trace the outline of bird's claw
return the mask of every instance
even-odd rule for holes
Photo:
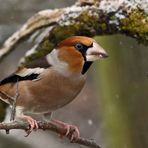
[[[39,128],[38,125],[37,121],[32,118],[32,117],[24,115],[22,118],[27,121],[28,125],[29,123],[29,128],[30,129],[26,130],[27,135],[26,133],[25,137],[26,137],[30,135],[30,134],[33,130],[37,130]]]
[[[24,131],[26,132],[26,136],[25,134],[24,137],[28,137],[30,135],[31,131],[29,130]]]
[[[78,128],[76,126],[68,124],[65,124],[65,127],[67,131],[66,130],[65,136],[69,138],[70,140],[70,142],[74,142],[75,141],[80,137],[80,133]]]
[[[61,139],[63,136],[64,136],[69,138],[71,142],[78,141],[76,140],[80,137],[80,133],[79,130],[76,126],[66,123],[63,122],[58,120],[52,120],[50,121],[54,124],[57,124],[63,127],[63,130],[64,128],[66,132],[64,134],[60,134]]]

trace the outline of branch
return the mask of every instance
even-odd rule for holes
[[[39,129],[45,130],[49,130],[59,134],[62,135],[66,133],[66,129],[65,129],[62,127],[58,125],[53,124],[49,122],[38,122]],[[6,130],[6,133],[9,134],[9,130],[16,129],[18,129],[27,130],[25,131],[29,130],[29,126],[28,125],[24,123],[19,123],[14,122],[10,123],[0,123],[0,130]],[[71,143],[76,143],[82,145],[94,148],[102,148],[93,140],[89,140],[81,137],[77,139],[78,140]]]
[[[14,97],[12,97],[12,100],[14,100],[12,106],[11,114],[10,119],[10,121],[14,121],[16,112],[16,103],[18,98],[20,94],[19,93],[19,86],[18,88],[19,83],[17,82],[19,81],[17,78],[16,87],[16,92]],[[11,98],[10,97],[10,99],[11,99]]]
[[[6,40],[3,45],[1,49],[0,50],[0,59],[1,59],[12,50],[13,50],[15,46],[29,36],[34,32],[39,29],[43,27],[49,26],[53,26],[57,23],[59,15],[63,12],[62,9],[56,9],[51,11],[50,9],[48,10],[46,10],[39,12],[30,18],[21,28]]]
[[[33,48],[29,50],[26,54],[21,60],[21,64],[25,65],[45,55],[51,51],[58,42],[67,37],[75,35],[83,35],[88,36],[116,34],[118,33],[126,35],[137,39],[140,43],[148,44],[148,5],[147,0],[136,1],[130,0],[119,0],[117,1],[113,0],[107,1],[109,0],[78,0],[76,4],[75,4],[70,7],[59,9],[50,10],[46,10],[39,12],[29,19],[19,30],[6,40],[1,48],[0,53],[0,60],[7,54],[14,49],[14,47],[18,45],[22,40],[27,39],[34,33],[41,28],[45,29],[50,28],[50,31],[42,36],[40,40]]]

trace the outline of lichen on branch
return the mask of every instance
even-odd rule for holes
[[[27,52],[25,56],[21,60],[21,65],[25,65],[45,55],[51,51],[55,46],[58,42],[67,37],[75,35],[83,35],[87,36],[104,35],[116,34],[118,33],[127,35],[137,39],[141,43],[143,43],[147,45],[148,41],[148,3],[146,3],[146,0],[139,1],[131,0],[109,0],[111,1],[105,0],[78,0],[75,4],[70,7],[51,10],[44,10],[38,13],[33,16],[15,33],[10,37],[5,42],[1,48],[0,53],[0,60],[7,54],[15,48],[22,40],[27,39],[34,33],[41,28],[45,30],[48,28],[49,32],[44,34],[36,44],[35,42],[35,46]],[[37,35],[40,36],[40,34]]]
[[[121,27],[123,31],[124,32],[128,34],[128,35],[137,39],[138,41],[147,45],[148,43],[148,16],[145,14],[144,14],[143,10],[142,10],[139,9],[131,11],[128,15],[128,18],[125,18],[120,21],[121,23]]]

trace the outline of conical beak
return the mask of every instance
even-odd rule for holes
[[[86,53],[86,61],[93,61],[97,60],[101,58],[107,58],[108,56],[108,55],[104,49],[98,44],[95,42],[93,42],[93,45],[90,49],[89,47]]]

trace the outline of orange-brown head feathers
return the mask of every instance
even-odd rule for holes
[[[53,66],[53,63],[56,67],[59,64],[58,68],[64,71],[66,67],[67,68],[68,68],[71,73],[80,73],[84,74],[88,69],[92,62],[100,58],[107,57],[107,55],[103,48],[97,44],[95,40],[91,38],[82,36],[72,36],[60,42],[57,46],[52,52],[48,57],[47,55],[47,59]]]
[[[76,43],[80,43],[85,45],[88,46],[89,46],[93,43],[94,39],[88,37],[82,36],[74,36],[67,38],[59,43],[57,46],[57,48],[62,48],[60,47],[67,46],[67,47],[70,46],[75,46]]]

